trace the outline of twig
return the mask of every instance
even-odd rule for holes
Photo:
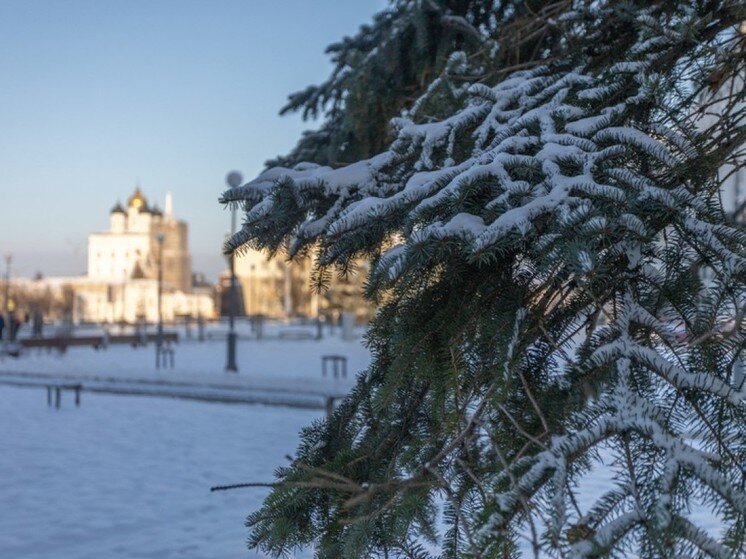
[[[273,488],[283,484],[279,483],[270,483],[254,482],[252,483],[245,483],[228,485],[218,486],[214,486],[210,488],[210,492],[222,491],[242,488],[259,487],[268,487]]]

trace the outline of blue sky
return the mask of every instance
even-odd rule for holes
[[[29,277],[39,270],[47,275],[84,273],[87,233],[108,228],[108,211],[118,199],[124,201],[139,180],[147,197],[162,206],[166,191],[173,191],[175,213],[190,223],[190,241],[195,269],[214,279],[222,268],[220,246],[229,224],[229,214],[217,202],[227,171],[236,168],[249,178],[260,171],[264,160],[291,149],[303,129],[315,126],[295,116],[281,117],[277,115],[288,94],[325,78],[331,67],[323,49],[330,43],[354,32],[386,4],[385,0],[152,0],[68,0],[64,1],[0,0],[0,254],[13,253],[16,273]]]

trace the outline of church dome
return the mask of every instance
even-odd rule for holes
[[[147,200],[140,190],[139,185],[128,199],[128,207],[137,209],[141,211],[148,211]]]
[[[125,214],[125,211],[120,202],[116,202],[118,203],[111,209],[110,214],[119,213]]]

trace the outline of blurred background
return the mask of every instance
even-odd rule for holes
[[[298,115],[278,116],[288,95],[326,77],[332,67],[324,48],[345,35],[352,34],[386,4],[383,0],[328,0],[275,2],[266,0],[170,1],[147,2],[6,0],[0,3],[0,183],[0,251],[13,254],[15,268],[20,276],[84,274],[87,268],[86,247],[88,233],[108,228],[108,212],[118,200],[124,204],[138,183],[150,202],[162,206],[167,192],[173,192],[174,211],[190,225],[190,247],[194,267],[213,282],[225,266],[219,250],[230,221],[217,203],[226,172],[238,167],[248,180],[261,171],[264,161],[291,150],[303,130],[315,124],[302,122]]]
[[[363,275],[335,279],[323,295],[309,289],[312,262],[248,251],[232,261],[221,254],[226,234],[240,225],[241,216],[217,203],[229,172],[238,170],[246,182],[262,171],[265,161],[290,151],[303,132],[318,123],[278,114],[288,95],[326,77],[332,68],[325,46],[353,33],[387,3],[382,0],[267,1],[249,0],[129,2],[8,0],[0,2],[0,417],[0,444],[0,558],[258,557],[246,549],[245,516],[259,505],[267,490],[210,493],[211,486],[249,481],[267,482],[295,449],[299,429],[332,410],[370,358],[362,338],[372,310],[359,294]]]

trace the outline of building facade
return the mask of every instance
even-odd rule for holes
[[[147,200],[138,187],[129,199],[125,210],[118,202],[110,212],[110,227],[108,231],[88,235],[88,278],[95,281],[114,282],[142,279],[156,279],[158,272],[158,258],[162,258],[164,286],[187,294],[191,288],[191,260],[188,248],[188,225],[174,217],[172,195],[168,194],[166,198],[165,211],[161,212],[157,206],[149,207]],[[163,238],[162,248],[158,238]]]
[[[264,250],[244,249],[236,254],[235,268],[245,315],[261,315],[274,318],[304,317],[309,318],[323,317],[331,321],[337,320],[342,313],[353,313],[359,322],[367,322],[375,309],[363,296],[364,281],[367,274],[367,262],[359,262],[357,272],[341,278],[336,274],[331,275],[325,289],[318,292],[313,287],[313,261],[311,257],[297,257],[290,261],[282,253],[270,258]],[[222,281],[224,285],[229,286],[229,281]]]
[[[128,323],[146,322],[155,323],[159,318],[159,268],[163,274],[160,289],[160,316],[167,322],[199,317],[210,319],[215,317],[215,304],[214,289],[203,285],[193,286],[187,223],[176,218],[173,212],[173,197],[167,194],[163,212],[155,205],[151,206],[138,186],[128,200],[126,206],[117,203],[109,213],[109,230],[90,234],[88,238],[87,276],[76,278],[51,278],[54,283],[67,286],[72,292],[71,318],[76,322]]]

